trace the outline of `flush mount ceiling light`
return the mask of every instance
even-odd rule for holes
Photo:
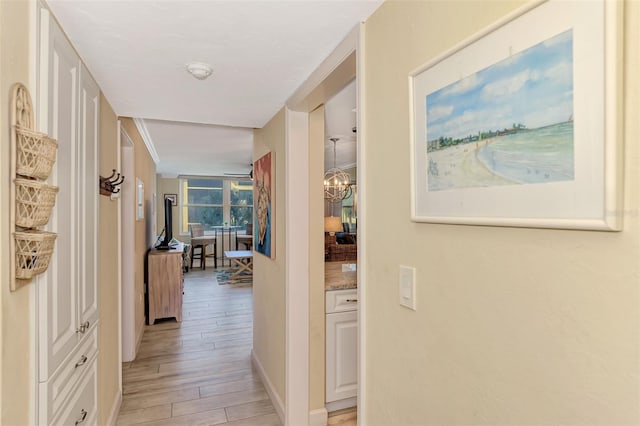
[[[188,72],[196,78],[200,80],[204,80],[211,75],[213,71],[212,67],[208,64],[200,62],[191,62],[185,65]]]

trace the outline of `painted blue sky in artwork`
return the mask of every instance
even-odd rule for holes
[[[566,121],[573,115],[573,43],[572,30],[569,30],[447,86],[426,96],[427,118],[427,140],[432,140],[442,137],[462,138],[483,131],[511,128],[515,124],[520,123],[531,129]]]

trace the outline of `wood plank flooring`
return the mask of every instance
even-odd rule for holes
[[[251,359],[252,335],[252,290],[250,286],[218,285],[215,279],[215,270],[211,267],[205,271],[194,269],[185,275],[182,324],[172,319],[156,321],[155,325],[146,327],[137,357],[134,361],[123,365],[123,401],[117,424],[122,425],[144,424],[149,425],[207,425],[222,424],[232,426],[280,426],[281,422],[266,392],[257,372],[252,368]]]
[[[330,413],[328,419],[327,426],[357,426],[357,410],[355,408],[342,410],[336,412]]]

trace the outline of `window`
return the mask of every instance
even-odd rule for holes
[[[217,226],[238,226],[240,231],[246,229],[246,224],[251,224],[253,219],[253,183],[248,180],[233,180],[199,178],[195,179],[181,179],[181,233],[189,233],[189,223],[202,223],[206,231],[211,231]]]
[[[230,224],[240,226],[245,229],[247,224],[251,224],[253,216],[253,181],[229,181],[230,189]]]

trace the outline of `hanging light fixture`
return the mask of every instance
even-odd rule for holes
[[[333,137],[328,139],[333,142],[333,167],[325,172],[324,177],[324,198],[332,203],[337,203],[351,196],[352,192],[352,187],[350,175],[341,169],[336,167],[336,142],[340,139],[336,137]]]

